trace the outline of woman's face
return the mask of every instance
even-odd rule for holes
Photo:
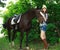
[[[43,8],[43,11],[46,12],[46,8]]]

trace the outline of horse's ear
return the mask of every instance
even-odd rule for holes
[[[37,6],[36,6],[33,8],[37,9]]]
[[[35,9],[40,9],[39,6],[35,6]]]
[[[39,9],[39,6],[37,6],[37,9]]]
[[[40,9],[39,5],[38,7],[37,5],[37,9]]]

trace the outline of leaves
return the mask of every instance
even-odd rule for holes
[[[2,2],[1,1],[1,0],[0,1],[0,7],[4,7],[6,4]]]

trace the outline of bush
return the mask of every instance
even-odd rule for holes
[[[56,32],[55,31],[56,26],[54,24],[50,23],[47,25],[47,30],[46,35],[47,33],[47,39],[49,43],[53,45],[54,44],[58,42],[59,38],[58,37],[58,33]]]
[[[40,31],[39,32],[40,28],[39,30],[39,24],[37,22],[35,17],[32,21],[32,25],[31,29],[29,33],[29,38],[28,36],[29,41],[36,40],[40,39],[40,35],[39,37]]]

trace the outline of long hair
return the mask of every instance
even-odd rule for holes
[[[44,13],[43,9],[41,9],[41,12]],[[47,8],[45,13],[48,13]]]
[[[40,23],[44,23],[42,22],[45,21],[41,14],[40,13],[40,17],[38,19]],[[39,10],[43,13],[44,13],[43,9]],[[49,13],[47,11],[47,9],[45,13]]]

